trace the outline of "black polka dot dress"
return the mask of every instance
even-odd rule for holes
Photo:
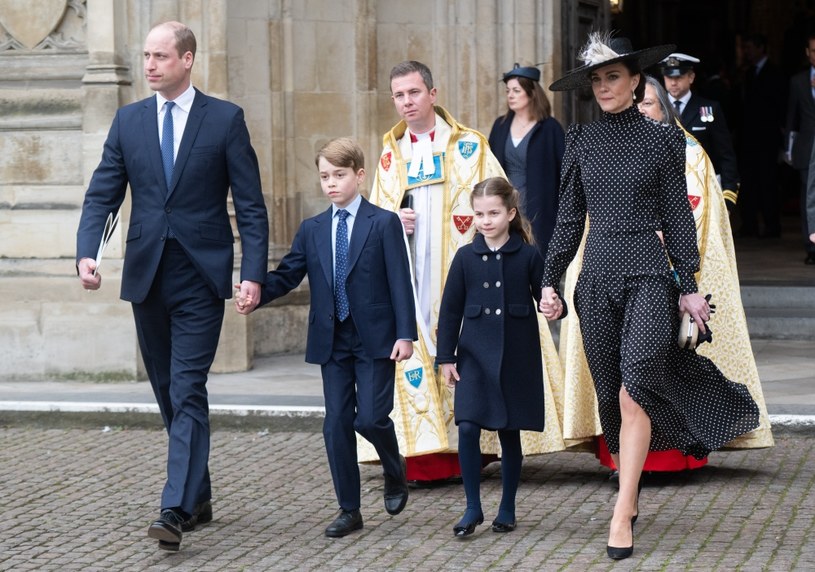
[[[583,264],[575,290],[574,303],[580,322],[587,360],[595,384],[601,424],[610,452],[619,453],[620,410],[619,392],[622,385],[650,417],[652,424],[651,450],[677,449],[699,459],[759,425],[759,411],[745,386],[726,379],[710,360],[676,345],[679,294],[697,292],[694,276],[699,264],[695,227],[687,196],[685,173],[685,136],[676,125],[659,123],[642,116],[634,106],[618,114],[604,113],[601,119],[588,125],[573,125],[568,129],[563,163],[557,224],[548,250],[543,285],[559,289],[560,279],[579,247],[588,213],[589,227]],[[655,231],[664,230],[664,247]],[[671,270],[671,262],[679,283]]]

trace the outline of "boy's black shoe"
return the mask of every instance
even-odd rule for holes
[[[363,528],[363,521],[359,510],[348,511],[342,510],[332,523],[325,529],[325,536],[334,538],[343,537],[352,532]]]

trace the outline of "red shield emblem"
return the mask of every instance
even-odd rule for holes
[[[381,165],[385,171],[388,171],[391,165],[391,161],[392,155],[390,151],[382,155],[380,161]]]
[[[469,229],[473,221],[473,215],[453,215],[452,217],[454,225],[461,234],[465,234]]]
[[[695,210],[699,204],[701,200],[701,197],[696,195],[688,195],[688,199],[690,203],[692,210]]]

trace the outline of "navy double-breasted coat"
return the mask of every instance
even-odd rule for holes
[[[438,330],[437,364],[455,363],[461,379],[456,386],[454,407],[456,424],[466,420],[487,429],[518,429],[542,431],[544,427],[543,377],[538,322],[536,314],[544,263],[536,248],[527,244],[516,234],[511,234],[508,242],[495,252],[489,248],[482,235],[477,233],[472,243],[459,248],[451,265],[441,301]]]

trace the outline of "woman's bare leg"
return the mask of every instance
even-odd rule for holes
[[[620,390],[621,425],[620,434],[620,452],[613,457],[619,471],[619,491],[610,527],[608,545],[621,548],[633,545],[631,521],[637,510],[637,488],[648,451],[651,437],[651,420],[645,412],[629,395],[624,386]]]

